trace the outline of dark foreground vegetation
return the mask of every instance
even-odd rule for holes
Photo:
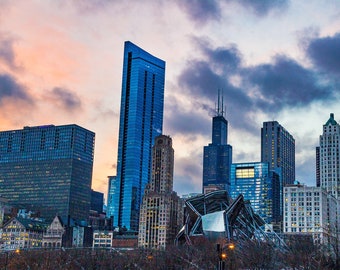
[[[23,250],[19,252],[0,253],[0,269],[5,269],[12,270],[16,269],[21,270],[29,269],[34,270],[42,269],[47,270],[51,269],[56,270],[60,269],[67,270],[89,269],[94,270],[119,269],[162,269],[166,270],[193,269],[199,269],[210,270],[217,269],[218,261],[224,259],[225,269],[296,269],[339,269],[335,258],[324,251],[322,247],[299,241],[290,244],[290,249],[287,251],[280,251],[267,244],[250,241],[239,246],[235,245],[234,250],[229,250],[226,244],[221,243],[221,252],[217,252],[216,245],[206,241],[202,241],[192,246],[169,247],[166,251],[149,251],[141,249],[129,250],[101,249],[89,249]],[[223,251],[224,256],[220,257]]]

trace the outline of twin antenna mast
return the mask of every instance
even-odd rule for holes
[[[223,98],[223,94],[222,97],[220,91],[222,90],[218,89],[218,101],[216,106],[216,102],[215,104],[215,108],[216,116],[222,116],[224,117],[226,111],[226,107],[224,105]]]

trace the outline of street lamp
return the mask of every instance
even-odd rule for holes
[[[217,244],[216,246],[219,258],[218,266],[218,270],[224,270],[225,268],[225,261],[227,258],[227,253],[222,249],[220,244]]]
[[[11,250],[7,250],[5,253],[6,255],[5,264],[5,268],[3,269],[7,270],[8,268],[7,269],[9,261],[9,256],[12,251]],[[14,252],[17,254],[21,253],[20,252],[20,249],[16,249]]]
[[[235,246],[233,243],[229,243],[228,245],[228,249],[233,250],[234,250]]]

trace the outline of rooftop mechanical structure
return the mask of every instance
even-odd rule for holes
[[[261,242],[265,241],[274,245],[274,247],[283,250],[287,249],[285,243],[276,233],[269,229],[264,220],[257,214],[253,210],[249,201],[244,200],[242,193],[233,201],[226,190],[218,190],[212,192],[187,199],[185,203],[186,208],[185,223],[175,239],[175,244],[183,244],[192,245],[193,238],[199,236],[204,236],[211,240],[216,240],[221,238],[225,238],[227,242],[232,242],[236,243],[240,246],[247,241],[252,240]]]

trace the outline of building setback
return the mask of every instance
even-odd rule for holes
[[[143,197],[140,215],[140,222],[138,238],[138,245],[144,248],[161,249],[165,249],[167,245],[173,242],[182,224],[182,201],[173,190],[174,151],[172,147],[172,141],[170,137],[162,135],[156,138],[152,153],[152,177],[151,181],[147,186]]]
[[[340,197],[340,159],[339,155],[340,151],[340,126],[334,119],[334,114],[331,112],[329,120],[323,125],[323,133],[324,134],[320,135],[319,141],[320,145],[316,149],[317,158],[316,163],[316,168],[318,185],[324,188],[336,198],[339,199]]]
[[[110,186],[108,197],[107,217],[113,217],[115,226],[125,227],[134,230],[138,230],[140,204],[144,189],[151,176],[151,150],[155,137],[162,134],[164,96],[165,62],[160,59],[155,57],[132,43],[128,41],[125,41],[122,86],[119,134],[117,168],[117,174]]]
[[[227,144],[228,140],[228,122],[224,116],[223,103],[223,99],[220,105],[220,96],[218,96],[218,104],[216,110],[216,114],[212,120],[212,142],[208,146],[204,146],[203,161],[203,188],[202,192],[206,193],[217,190],[225,190],[230,191],[230,169],[232,161],[232,146]]]
[[[76,125],[65,125],[61,126],[47,125],[48,126],[25,127],[20,130],[0,131],[0,195],[8,200],[8,203],[19,208],[23,208],[37,212],[41,217],[51,220],[57,215],[83,220],[87,220],[90,208],[95,133]]]

